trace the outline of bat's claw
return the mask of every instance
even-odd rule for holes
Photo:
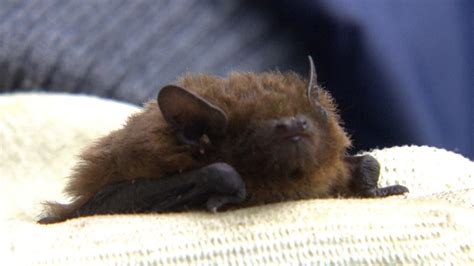
[[[404,194],[409,192],[409,189],[407,187],[400,185],[395,185],[385,188],[389,190],[388,195],[397,195]]]
[[[376,188],[365,192],[364,196],[371,197],[386,197],[391,196],[404,194],[409,192],[409,190],[407,187],[400,185],[394,185],[380,188]]]
[[[39,220],[38,223],[41,224],[48,224],[61,222],[65,220],[66,219],[62,218],[49,216],[48,217],[44,217]]]
[[[213,213],[217,213],[218,209],[219,209],[223,206],[230,203],[238,203],[242,202],[245,198],[244,198],[240,195],[214,195],[216,196],[212,196],[208,199],[206,204],[207,210]]]
[[[217,213],[217,210],[226,203],[225,198],[219,197],[220,196],[215,196],[210,198],[209,198],[206,204],[207,210],[210,212],[215,213],[213,214]]]

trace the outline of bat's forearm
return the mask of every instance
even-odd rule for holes
[[[151,204],[157,200],[164,199],[168,196],[172,195],[173,192],[178,193],[181,191],[185,191],[191,187],[191,184],[186,185],[184,183],[174,189],[169,188],[167,185],[168,178],[162,180],[152,179],[139,179],[108,185],[101,190],[75,212],[75,216],[84,216],[98,214],[126,213],[143,212],[151,208]]]
[[[246,196],[245,186],[239,174],[229,165],[222,163],[216,163],[199,169],[163,178],[145,178],[113,184],[106,186],[74,213],[74,216],[84,216],[98,214],[129,213],[169,211],[183,209],[187,207],[198,207],[206,205],[208,209],[214,211],[223,205],[230,203],[237,203],[243,201]]]

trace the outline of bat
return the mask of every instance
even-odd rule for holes
[[[70,204],[46,203],[46,214],[38,223],[54,223],[77,217],[102,214],[167,212],[203,209],[212,212],[291,200],[337,197],[383,197],[405,193],[409,190],[401,185],[377,187],[380,167],[376,159],[369,155],[352,156],[347,153],[352,141],[344,130],[335,104],[329,93],[318,85],[313,59],[309,56],[310,68],[308,82],[295,73],[266,72],[258,74],[250,73],[231,73],[227,79],[204,74],[186,75],[180,78],[175,85],[168,85],[160,89],[156,100],[146,103],[142,111],[130,117],[123,127],[102,138],[84,150],[68,181],[65,191],[71,198]]]

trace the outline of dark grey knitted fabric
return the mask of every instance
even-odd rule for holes
[[[27,90],[38,88],[57,91],[92,94],[131,102],[139,104],[155,95],[158,88],[174,80],[185,72],[204,72],[224,76],[230,71],[262,71],[270,69],[288,70],[299,64],[306,64],[303,51],[293,44],[292,35],[269,17],[257,11],[250,2],[234,0],[218,1],[207,0],[125,1],[112,0],[100,1],[77,1],[44,0],[40,1],[0,1],[0,91]]]

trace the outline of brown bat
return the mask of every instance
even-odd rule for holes
[[[308,83],[294,73],[233,73],[226,79],[205,75],[187,75],[180,79],[177,84],[163,87],[159,92],[157,99],[146,104],[143,111],[130,117],[125,126],[100,139],[82,153],[81,160],[74,169],[65,191],[73,198],[70,204],[47,203],[48,213],[39,223],[57,222],[76,217],[98,214],[165,212],[204,208],[214,212],[218,209],[242,207],[291,200],[333,197],[383,197],[408,192],[407,188],[400,185],[378,188],[379,163],[371,155],[349,156],[347,150],[351,143],[343,128],[334,103],[329,93],[317,85],[315,69],[310,56],[310,77]]]

